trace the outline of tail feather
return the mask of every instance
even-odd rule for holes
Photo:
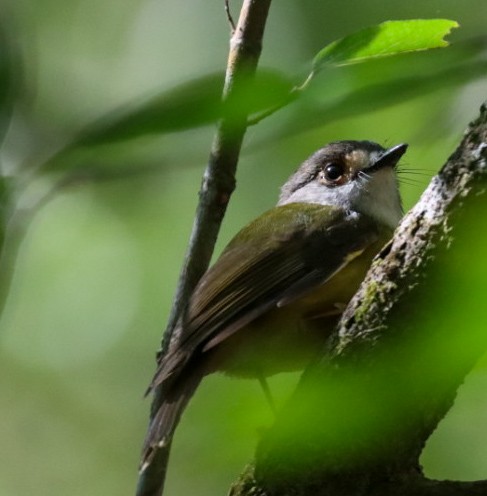
[[[147,494],[162,494],[173,434],[179,422],[183,412],[202,378],[202,374],[193,372],[190,376],[178,380],[171,384],[166,392],[162,384],[162,404],[151,421],[143,446],[140,467],[139,487],[137,491],[137,496],[143,496]],[[157,483],[160,490],[154,493],[153,489]],[[152,488],[152,492],[147,491],[148,486]],[[146,482],[151,479],[151,484]]]

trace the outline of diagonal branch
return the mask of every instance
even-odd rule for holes
[[[485,307],[484,291],[472,291],[472,286],[487,287],[483,268],[478,274],[466,273],[465,256],[470,256],[482,263],[485,252],[477,234],[484,228],[487,209],[487,106],[483,105],[478,120],[471,124],[458,148],[429,186],[418,203],[404,219],[391,242],[378,256],[361,287],[347,308],[323,358],[306,371],[293,397],[259,445],[255,465],[244,474],[232,490],[232,496],[244,496],[252,494],[280,496],[291,494],[311,495],[384,496],[407,494],[453,496],[469,494],[485,494],[486,482],[429,481],[422,474],[419,458],[426,442],[453,404],[458,387],[487,348],[487,335],[484,324],[476,326],[469,316]]]

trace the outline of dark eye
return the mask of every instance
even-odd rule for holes
[[[320,178],[330,182],[334,182],[340,179],[344,174],[344,168],[341,164],[337,163],[331,163],[327,165],[323,169],[320,174]]]

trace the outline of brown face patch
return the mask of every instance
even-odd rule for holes
[[[370,156],[368,152],[364,150],[354,150],[350,152],[338,154],[334,157],[327,157],[329,160],[324,162],[318,176],[319,182],[329,187],[341,186],[355,179],[360,171],[368,167],[369,165]]]
[[[319,173],[318,178],[321,183],[331,187],[341,186],[355,179],[360,171],[368,167],[370,158],[369,153],[363,150],[355,150],[349,153],[339,155],[336,158],[325,163]]]
[[[357,173],[362,170],[368,167],[369,163],[370,157],[368,152],[364,150],[354,150],[344,156],[344,160],[347,166],[349,173],[350,178],[356,177]]]

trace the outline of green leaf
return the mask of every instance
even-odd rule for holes
[[[196,127],[210,123],[217,119],[221,113],[221,94],[224,77],[224,73],[216,73],[184,83],[172,89],[127,104],[114,111],[107,114],[85,128],[79,135],[71,147],[79,145],[86,146],[98,145],[130,139],[151,134],[162,134]]]
[[[280,73],[273,70],[262,69],[246,84],[242,84],[230,103],[224,105],[221,100],[224,77],[224,72],[211,74],[179,85],[171,89],[125,105],[117,110],[109,113],[88,125],[67,145],[50,158],[38,168],[38,173],[53,173],[66,172],[72,174],[76,181],[80,170],[82,177],[95,176],[107,177],[106,168],[100,161],[89,160],[85,157],[80,159],[79,152],[84,153],[94,147],[120,144],[130,140],[147,136],[173,133],[211,124],[215,122],[224,115],[231,117],[235,113],[240,113],[243,108],[248,115],[262,111],[279,103],[291,92],[292,82]],[[109,171],[107,175],[116,176],[117,172]]]
[[[228,115],[244,107],[249,114],[260,111],[273,105],[289,93],[292,83],[281,74],[271,70],[260,70],[249,83],[242,86],[229,107],[225,108],[221,101],[224,73],[216,73],[187,82],[169,90],[127,105],[101,118],[82,131],[70,147],[101,145],[135,138],[148,135],[158,135],[185,130],[211,124],[220,118],[224,112]]]
[[[385,57],[407,52],[417,51],[448,46],[448,42],[443,39],[454,28],[458,27],[458,23],[452,20],[440,19],[420,20],[387,21],[375,26],[369,27],[331,43],[320,51],[313,60],[313,71],[316,72],[329,64],[336,66],[362,62],[372,58]]]

